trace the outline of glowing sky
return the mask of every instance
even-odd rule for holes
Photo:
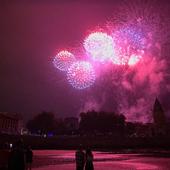
[[[146,120],[148,116],[147,110],[151,107],[152,101],[158,95],[166,110],[170,110],[168,98],[170,93],[168,59],[169,51],[168,43],[165,41],[163,36],[154,37],[150,30],[145,26],[148,35],[143,35],[141,31],[130,43],[143,50],[145,44],[145,40],[139,37],[147,36],[148,40],[153,39],[154,45],[148,41],[146,49],[148,54],[143,63],[137,68],[135,67],[127,68],[123,66],[120,68],[107,66],[109,69],[104,69],[106,66],[100,66],[104,71],[102,72],[97,69],[96,84],[89,89],[82,91],[78,91],[71,87],[68,83],[64,73],[54,69],[52,62],[53,58],[59,50],[67,49],[75,52],[77,57],[81,59],[81,54],[84,49],[82,43],[87,36],[92,32],[101,31],[103,32],[107,26],[107,33],[113,36],[112,30],[118,34],[126,33],[127,39],[131,36],[132,32],[139,29],[133,25],[134,21],[128,27],[120,29],[121,25],[115,28],[113,20],[116,18],[115,24],[127,19],[133,18],[136,11],[132,10],[126,18],[116,15],[119,11],[123,9],[125,13],[139,5],[139,1],[134,5],[128,1],[123,4],[117,0],[89,1],[66,1],[68,0],[32,2],[16,0],[14,1],[0,2],[0,18],[2,22],[0,30],[0,40],[1,44],[0,57],[0,80],[1,84],[0,93],[0,111],[14,112],[18,112],[23,114],[24,119],[28,119],[33,115],[45,110],[54,112],[60,116],[67,116],[78,115],[79,111],[84,111],[90,108],[110,110],[117,110],[121,107],[120,111],[131,113],[126,115],[130,119],[134,119]],[[150,2],[145,4],[158,13],[162,6],[167,9],[170,5],[167,1],[154,1],[154,5]],[[139,54],[131,54],[128,63],[132,66],[140,57],[142,51]],[[154,30],[155,26],[152,22],[153,27],[151,31],[159,33],[154,35],[160,35],[158,30]],[[126,40],[117,42],[127,47]],[[150,11],[145,8],[145,14],[149,16]],[[138,18],[138,24],[142,22],[142,18]],[[164,33],[169,32],[169,27],[164,27],[168,29]],[[130,48],[130,53],[136,49]],[[164,20],[170,16],[166,14]],[[163,14],[167,10],[161,10]],[[145,111],[145,115],[139,114]],[[165,21],[156,20],[160,23]],[[135,43],[139,38],[142,40]],[[163,40],[164,46],[160,45]],[[141,8],[146,5],[142,3]],[[137,12],[142,13],[140,9]],[[150,96],[148,102],[147,96]],[[120,53],[119,49],[116,53]]]

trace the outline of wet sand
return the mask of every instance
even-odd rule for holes
[[[154,157],[154,155],[150,156],[149,155],[133,154],[116,154],[105,152],[93,152],[94,156],[94,164],[95,170],[147,170],[169,170],[170,168],[170,158],[166,157],[157,157],[159,156]],[[34,157],[33,170],[75,170],[75,161],[74,157],[75,151],[59,150],[39,150],[35,151],[34,152]]]

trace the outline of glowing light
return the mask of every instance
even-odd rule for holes
[[[62,71],[67,71],[67,70],[71,64],[75,61],[75,58],[73,54],[68,51],[64,50],[62,51],[60,51],[55,57],[53,61],[54,66],[58,69]]]
[[[142,31],[141,27],[137,27],[136,25],[129,25],[131,26],[127,26],[121,29],[118,34],[120,42],[121,43],[125,45],[130,44],[131,48],[132,48],[136,50],[144,49],[145,47],[145,36],[144,31]]]
[[[134,65],[138,63],[140,61],[141,57],[142,56],[135,55],[131,55],[128,62],[128,65]]]
[[[91,33],[84,41],[84,47],[86,51],[87,51],[94,60],[101,62],[108,61],[113,57],[114,57],[114,45],[112,37],[106,34],[107,33],[99,32],[94,32],[96,33]]]
[[[95,73],[92,66],[89,62],[83,61],[77,61],[72,64],[68,70],[67,77],[68,82],[75,88],[78,89],[84,89],[90,87],[95,81]]]
[[[145,35],[140,27],[132,26],[125,26],[119,30],[114,32],[113,34],[113,38],[115,43],[115,50],[116,58],[115,56],[112,60],[114,64],[123,65],[129,64],[129,59],[131,64],[132,60],[131,56],[133,56],[138,56],[140,53],[140,57],[138,57],[138,61],[141,58],[145,51],[143,50],[146,48],[146,44],[145,42],[146,40]],[[133,61],[134,61],[134,57],[133,57]],[[135,65],[135,62],[133,62],[134,63]]]

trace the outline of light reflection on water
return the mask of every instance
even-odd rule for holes
[[[110,169],[115,170],[113,169],[120,170],[166,170],[170,169],[170,158],[147,157],[146,157],[139,154],[116,154],[104,152],[95,152],[97,151],[93,152],[94,156],[94,162],[95,170],[105,170],[103,169],[112,170]],[[75,151],[73,150],[36,150],[35,149],[34,154],[37,160],[42,157],[43,157],[43,163],[37,170],[52,170],[54,169],[61,170],[68,170],[75,169]],[[35,169],[35,170],[37,169],[36,168],[32,168]],[[67,163],[67,166],[63,166],[66,165]]]

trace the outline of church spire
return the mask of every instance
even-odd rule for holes
[[[153,115],[154,123],[156,127],[161,128],[165,126],[166,124],[166,119],[164,111],[161,104],[158,99],[157,97],[155,100],[155,101],[153,109]]]

